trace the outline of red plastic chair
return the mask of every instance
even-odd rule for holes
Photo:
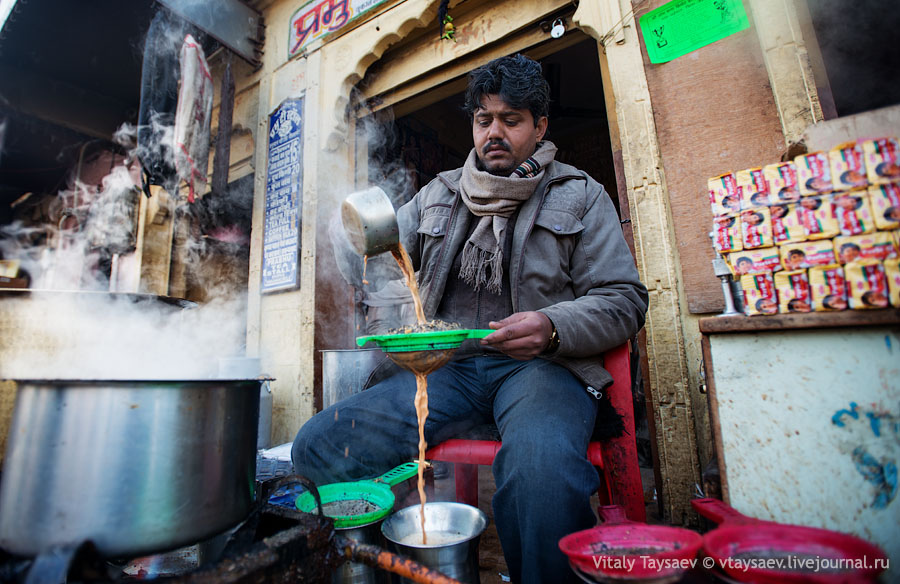
[[[588,459],[598,469],[602,482],[598,494],[601,505],[622,505],[628,519],[643,523],[646,519],[643,492],[635,438],[634,416],[631,385],[630,352],[628,342],[605,353],[604,366],[614,379],[613,383],[607,390],[612,405],[622,417],[624,425],[624,433],[619,437],[599,442],[591,442],[586,453]],[[454,463],[454,469],[457,501],[478,506],[478,465],[491,465],[501,445],[500,441],[482,440],[450,439],[426,451],[426,459]]]

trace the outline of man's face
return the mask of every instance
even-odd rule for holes
[[[537,144],[544,136],[548,122],[546,117],[541,117],[535,126],[533,117],[529,109],[514,109],[509,106],[497,95],[486,95],[482,97],[481,107],[475,110],[473,122],[473,139],[476,153],[486,171],[495,175],[508,176],[523,162],[534,153]]]

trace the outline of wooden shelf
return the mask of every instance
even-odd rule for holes
[[[891,308],[878,310],[849,310],[833,312],[782,314],[767,316],[744,316],[708,317],[700,319],[699,326],[701,333],[708,334],[808,329],[879,326],[900,324],[900,309]]]

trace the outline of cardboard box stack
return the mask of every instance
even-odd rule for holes
[[[713,214],[714,246],[725,258],[743,290],[745,311],[747,315],[900,307],[900,143],[895,136],[840,144],[829,150],[804,154],[790,161],[723,174],[708,180],[710,202]]]

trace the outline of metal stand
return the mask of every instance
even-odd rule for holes
[[[725,302],[725,310],[720,314],[716,316],[722,317],[727,316],[742,315],[743,313],[736,309],[731,282],[732,284],[732,275],[727,263],[720,253],[716,249],[716,257],[712,261],[715,275],[721,280],[723,294]],[[709,235],[711,239],[715,236],[712,232]]]

